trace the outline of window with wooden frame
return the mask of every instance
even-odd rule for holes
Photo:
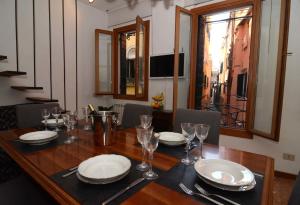
[[[132,24],[127,26],[117,28],[112,31],[106,31],[107,35],[109,33],[112,37],[111,50],[107,49],[105,50],[112,53],[110,60],[112,60],[111,66],[102,66],[100,59],[104,58],[106,59],[108,55],[103,53],[106,52],[102,48],[101,40],[96,36],[96,93],[99,95],[112,95],[118,99],[135,100],[148,101],[148,79],[149,45],[149,21],[143,21],[140,17],[136,17],[136,24]],[[101,80],[106,80],[105,84],[107,85],[110,83],[106,82],[112,77],[112,82],[110,87],[112,92],[103,92],[103,84]],[[107,76],[107,73],[111,73],[111,76]],[[109,70],[104,70],[106,68]]]
[[[95,32],[95,94],[98,95],[112,95],[114,91],[113,77],[114,75],[112,64],[112,60],[113,52],[112,47],[113,37],[113,33],[110,31],[98,29],[96,29]]]
[[[254,134],[274,140],[279,140],[279,134],[285,69],[290,1],[282,0],[227,0],[220,2],[188,10],[180,7],[176,8],[174,73],[173,98],[173,109],[176,116],[176,108],[185,108],[220,111],[222,116],[221,123],[221,133],[226,135],[251,138]],[[189,54],[190,58],[185,60],[185,79],[178,79],[178,54],[182,49]],[[218,42],[217,36],[222,34],[222,29],[226,31],[219,42],[222,46],[211,45],[210,41]],[[209,87],[203,86],[204,82],[209,82]],[[221,54],[216,55],[216,48],[220,50]],[[211,24],[219,24],[218,27]],[[243,105],[242,109],[239,105]]]

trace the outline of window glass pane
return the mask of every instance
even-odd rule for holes
[[[139,57],[138,74],[139,72],[138,81],[138,94],[141,95],[144,93],[144,79],[145,71],[144,73],[145,63],[145,35],[144,29],[145,31],[145,29],[143,24],[140,25],[139,34]]]
[[[280,25],[281,4],[281,0],[267,0],[262,2],[261,24],[260,41],[260,48],[258,69],[257,76],[257,88],[256,93],[255,114],[254,129],[267,133],[271,132],[272,125],[273,107],[274,102],[275,86],[277,65],[279,33]]]
[[[119,94],[124,95],[135,95],[135,65],[136,37],[136,32],[134,31],[129,31],[131,32],[119,33],[118,54],[119,61],[118,59],[119,77]]]
[[[112,92],[112,72],[111,74],[112,68],[111,69],[112,64],[112,58],[111,54],[112,42],[112,36],[107,34],[101,33],[99,33],[99,82],[100,80],[99,91],[102,92]]]
[[[178,91],[177,104],[177,108],[187,108],[188,106],[188,102],[190,82],[190,63],[191,33],[191,17],[190,15],[185,13],[181,13],[180,16],[180,31],[179,48],[180,60],[184,59],[183,66],[183,76],[179,76],[178,79]],[[180,63],[179,61],[179,65],[180,67]]]

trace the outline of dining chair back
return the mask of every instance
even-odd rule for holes
[[[42,109],[48,109],[50,112],[51,114],[51,109],[52,109],[60,104],[57,103],[44,103],[40,104],[26,104],[16,105],[16,109],[17,125],[18,128],[23,128],[36,127],[40,125],[43,118],[41,113]]]
[[[36,204],[49,205],[53,205],[57,204],[48,193],[47,193],[35,182],[28,176],[24,173],[23,174],[11,180],[4,183],[0,184],[0,194],[1,204],[17,205],[28,204]]]
[[[179,108],[181,109],[177,109],[175,119],[174,127],[174,131],[177,132],[181,133],[182,132],[181,127],[181,123],[187,122],[192,123],[200,123],[209,125],[210,127],[209,133],[207,139],[204,141],[210,144],[213,144],[218,145],[219,143],[219,129],[220,125],[221,113],[216,111],[203,111],[199,110],[183,109]]]
[[[300,171],[297,177],[296,182],[295,182],[293,190],[289,199],[288,205],[299,205],[300,203]]]
[[[129,104],[129,103],[124,105],[124,109],[123,113],[122,122],[121,126],[124,128],[129,128],[134,127],[140,124],[140,120],[139,116],[144,114],[151,115],[152,115],[152,107],[146,105],[134,104]]]

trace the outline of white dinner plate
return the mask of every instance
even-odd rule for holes
[[[26,143],[29,144],[38,145],[45,144],[57,138],[58,137],[57,132],[53,131],[34,131],[36,132],[31,132],[24,134],[19,137],[20,142]]]
[[[47,122],[47,126],[51,127],[55,127],[56,125],[56,119],[48,119]],[[62,126],[64,124],[63,119],[58,119],[58,126]],[[45,120],[40,121],[44,124],[45,124]]]
[[[198,175],[200,179],[209,185],[222,190],[234,192],[242,192],[252,190],[256,185],[256,183],[255,178],[249,185],[241,186],[227,186],[216,183],[215,183],[204,178],[199,175]]]
[[[159,141],[163,144],[167,145],[172,146],[182,145],[186,143],[184,136],[182,134],[173,132],[160,132],[160,134]]]
[[[110,154],[105,154],[97,156],[88,159],[79,164],[78,169],[78,173],[81,177],[78,177],[81,181],[88,182],[86,181],[93,182],[96,184],[101,184],[110,183],[119,180],[124,177],[128,174],[131,166],[131,163],[129,159],[125,157],[120,155]]]
[[[247,168],[241,165],[231,161],[218,159],[199,159],[194,165],[194,167],[196,171],[201,177],[205,179],[213,182],[219,184],[227,186],[238,186],[236,187],[246,186],[250,184],[254,181],[254,176],[252,172]]]

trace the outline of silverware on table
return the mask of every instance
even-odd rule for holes
[[[73,167],[67,170],[71,171],[79,169],[78,168],[78,166],[74,166],[76,167]]]
[[[60,177],[65,178],[77,172],[77,169],[73,169],[75,170],[70,171],[67,173],[62,175],[62,176]]]
[[[136,180],[123,189],[112,196],[103,202],[102,201],[102,205],[105,205],[109,203],[120,196],[133,187],[137,185],[146,179],[144,178],[140,178]]]
[[[213,194],[208,192],[201,187],[200,185],[196,184],[194,185],[197,190],[201,193],[207,196],[214,196],[219,198],[231,204],[236,205],[240,205],[240,204],[231,200],[227,198],[217,194]]]
[[[179,186],[186,194],[191,195],[196,195],[206,199],[211,202],[218,205],[224,205],[224,204],[207,196],[203,194],[199,193],[197,193],[193,191],[188,188],[182,183],[180,183]]]

